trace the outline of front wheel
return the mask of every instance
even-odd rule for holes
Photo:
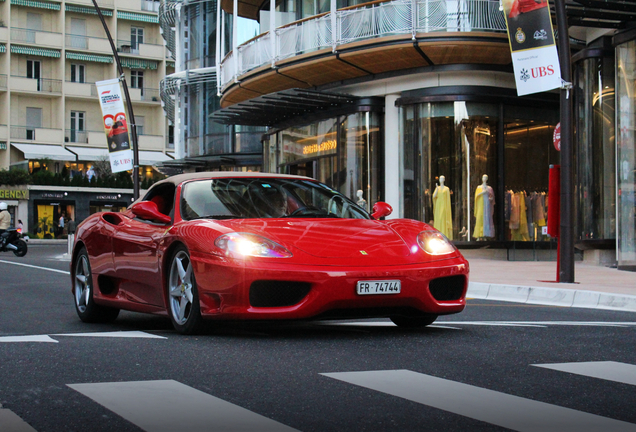
[[[93,285],[91,268],[87,250],[83,247],[77,257],[74,268],[74,282],[73,291],[76,310],[79,317],[83,322],[90,322],[90,323],[115,321],[119,313],[119,309],[102,306],[95,303],[93,297]]]
[[[26,241],[22,240],[23,239],[19,239],[14,243],[13,244],[18,248],[12,252],[17,256],[20,257],[26,256],[28,248]]]
[[[433,323],[437,319],[438,315],[432,314],[420,316],[394,316],[390,317],[391,321],[399,327],[406,328],[422,328],[427,326]]]
[[[183,246],[178,248],[172,256],[167,284],[168,296],[168,312],[174,327],[179,333],[186,334],[194,334],[201,328],[202,320],[198,293],[189,254]]]

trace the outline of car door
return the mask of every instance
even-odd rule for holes
[[[163,293],[163,286],[159,263],[159,247],[169,226],[139,219],[123,218],[113,237],[113,255],[116,274],[120,282],[119,289],[124,292],[129,301],[157,306],[164,306]]]

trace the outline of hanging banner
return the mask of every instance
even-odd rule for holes
[[[555,43],[548,0],[502,0],[507,26],[517,90],[519,96],[551,90],[561,87],[561,77],[558,54]]]
[[[133,154],[127,126],[127,117],[123,101],[121,85],[119,79],[113,79],[109,80],[96,82],[96,86],[103,117],[103,124],[107,138],[111,169],[113,173],[130,170],[133,170]]]

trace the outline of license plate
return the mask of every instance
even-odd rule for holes
[[[358,281],[356,291],[358,295],[387,294],[396,294],[400,293],[401,289],[401,284],[400,280],[379,280],[375,281]]]

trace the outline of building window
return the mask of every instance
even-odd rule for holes
[[[135,120],[137,135],[144,135],[144,133],[145,117],[136,115]]]
[[[41,62],[34,60],[27,60],[27,66],[26,77],[32,79],[38,80],[37,85],[37,91],[41,91]]]
[[[144,72],[141,70],[131,70],[131,88],[136,88],[141,90],[141,96],[143,96],[144,80]]]
[[[85,66],[80,64],[71,64],[71,82],[78,83],[85,83]]]
[[[131,50],[135,50],[138,51],[139,49],[139,45],[144,43],[144,28],[136,27],[131,27]]]
[[[71,111],[70,124],[70,142],[79,143],[87,143],[87,138],[85,130],[85,112]]]

